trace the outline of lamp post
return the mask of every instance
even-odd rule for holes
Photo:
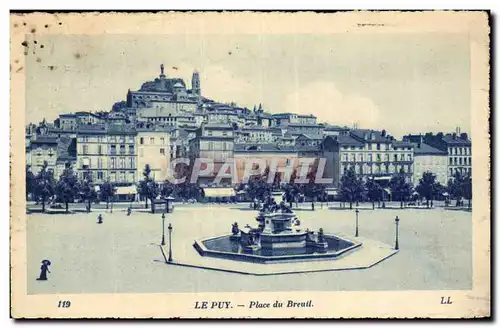
[[[400,220],[398,216],[397,215],[395,220],[396,226],[396,231],[395,248],[397,250],[399,250],[399,234],[398,236],[399,222]]]
[[[169,233],[169,251],[168,262],[172,262],[172,241],[171,237],[172,229],[173,229],[171,224],[170,222],[168,227]]]
[[[161,245],[164,246],[165,244],[165,215],[163,212],[162,217],[162,236]]]
[[[359,211],[357,207],[355,211],[356,215],[356,224],[355,237],[358,237],[359,236],[358,221]]]

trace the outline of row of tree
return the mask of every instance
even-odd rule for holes
[[[36,176],[26,168],[26,197],[32,195],[33,199],[42,204],[42,211],[45,212],[46,203],[63,203],[67,212],[69,211],[69,204],[79,199],[87,203],[87,211],[91,211],[91,204],[98,199],[106,201],[107,206],[117,190],[112,184],[107,182],[101,185],[99,193],[95,190],[91,174],[87,174],[80,180],[68,162],[58,181],[56,182],[52,171],[48,170],[47,161],[44,164]]]
[[[426,207],[433,206],[433,200],[440,198],[445,194],[456,200],[456,206],[461,205],[462,198],[468,199],[468,203],[469,209],[472,196],[472,180],[470,176],[456,172],[453,178],[449,180],[448,185],[444,186],[436,181],[436,175],[431,172],[424,172],[417,186],[413,189],[412,185],[406,181],[405,175],[402,170],[397,174],[393,175],[388,185],[390,194],[378,183],[373,179],[369,179],[365,182],[359,175],[358,177],[351,167],[342,177],[340,183],[340,193],[341,199],[345,202],[349,202],[351,209],[353,204],[367,199],[372,202],[372,207],[375,208],[375,202],[385,202],[389,196],[393,200],[400,201],[400,207],[403,208],[405,202],[418,199],[426,201]]]
[[[33,199],[42,204],[42,211],[45,212],[46,203],[64,203],[67,211],[69,211],[69,203],[79,200],[86,202],[88,211],[90,211],[92,202],[98,200],[106,202],[106,209],[112,203],[117,189],[114,183],[107,181],[100,185],[99,193],[96,191],[91,174],[85,174],[80,180],[69,163],[66,164],[65,168],[58,181],[56,182],[52,171],[48,170],[48,164],[45,162],[40,171],[36,176],[27,168],[26,171],[26,199],[31,194]],[[148,201],[152,204],[151,209],[154,213],[154,200],[160,195],[164,197],[172,196],[181,199],[199,198],[203,191],[197,186],[193,184],[185,183],[175,185],[167,181],[160,183],[156,182],[151,176],[151,169],[149,165],[146,165],[143,172],[143,178],[138,185],[138,193],[146,200],[144,208],[148,208]]]

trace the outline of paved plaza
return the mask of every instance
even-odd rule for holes
[[[131,216],[126,216],[124,209],[117,209],[112,214],[101,210],[88,214],[55,215],[33,214],[27,216],[28,224],[27,238],[28,252],[28,294],[59,293],[120,293],[187,292],[213,292],[318,290],[322,291],[470,289],[472,285],[472,266],[471,245],[472,235],[471,212],[446,210],[442,208],[430,209],[392,209],[360,210],[359,223],[360,237],[387,245],[394,246],[395,230],[394,218],[398,214],[400,218],[400,251],[387,259],[367,269],[299,273],[293,274],[260,276],[165,264],[165,260],[159,246],[161,240],[162,224],[161,215],[134,211]],[[241,227],[248,223],[254,225],[257,212],[248,210],[248,204],[234,204],[230,205],[178,206],[173,214],[166,214],[166,227],[170,222],[174,229],[172,247],[174,260],[192,256],[194,240],[230,233],[232,223],[237,221]],[[353,237],[355,229],[355,210],[321,209],[317,203],[315,212],[305,209],[295,211],[303,226],[316,230],[321,227],[327,232]],[[42,259],[50,259],[52,263],[48,281],[36,281]],[[98,213],[103,214],[104,222],[101,226],[96,223]],[[310,261],[306,266],[321,265]]]

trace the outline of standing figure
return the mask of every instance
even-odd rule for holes
[[[132,211],[131,207],[128,207],[127,210],[127,216],[130,216]]]
[[[51,273],[50,272],[49,268],[48,270],[48,265],[49,267],[51,263],[49,260],[44,260],[40,263],[42,263],[41,270],[39,278],[36,279],[39,280],[47,280],[47,272]]]
[[[102,214],[99,214],[98,217],[98,222],[96,223],[101,224],[103,223],[103,221]]]

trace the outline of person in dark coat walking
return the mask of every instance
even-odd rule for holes
[[[98,217],[98,222],[96,223],[101,224],[103,223],[103,221],[102,214],[99,214]]]
[[[39,278],[36,279],[39,280],[47,280],[47,272],[50,273],[50,271],[48,268],[48,267],[51,263],[51,262],[47,260],[43,260],[42,263],[41,270]]]

